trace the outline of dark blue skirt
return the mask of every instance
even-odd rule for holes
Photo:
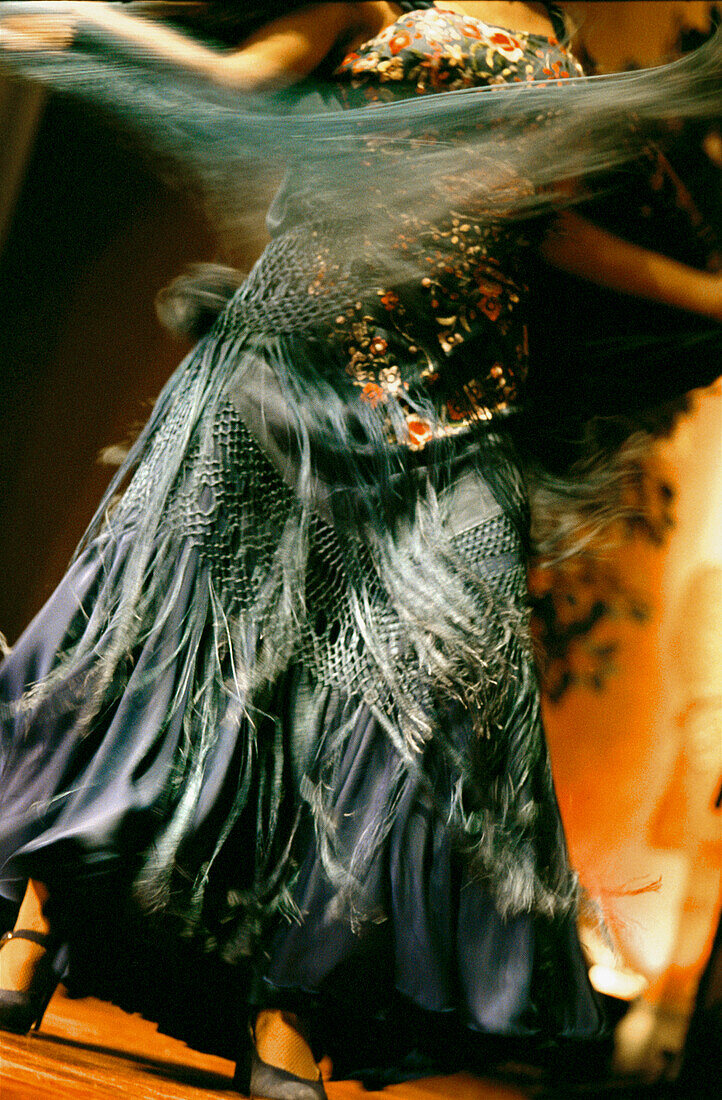
[[[271,745],[291,792],[298,789],[311,761],[341,725],[350,730],[333,771],[333,805],[340,847],[354,854],[363,875],[349,895],[348,882],[332,881],[310,818],[290,796],[285,805],[293,875],[277,888],[286,900],[256,942],[219,963],[220,927],[213,924],[214,900],[248,892],[255,819],[247,813],[228,836],[214,864],[206,900],[205,940],[189,944],[182,924],[166,913],[155,919],[137,903],[135,888],[144,855],[156,842],[178,751],[182,751],[183,712],[159,734],[158,718],[178,684],[171,654],[205,564],[191,546],[178,560],[172,610],[137,657],[119,702],[90,735],[76,734],[72,699],[82,698],[82,668],[71,685],[42,702],[29,722],[21,716],[3,719],[0,833],[0,884],[5,897],[19,902],[28,876],[50,885],[56,920],[74,947],[76,988],[110,997],[160,1020],[163,1027],[201,1045],[232,1054],[233,1030],[246,1005],[290,1002],[323,1020],[323,1009],[345,999],[360,1019],[390,1018],[399,1002],[430,1018],[453,1022],[460,1035],[592,1039],[604,1033],[601,1013],[589,982],[571,917],[502,916],[486,886],[471,878],[422,777],[407,773],[400,784],[397,753],[367,704],[318,682],[300,665],[293,666],[275,685],[255,733],[258,744]],[[121,562],[124,549],[101,536],[86,549],[0,668],[0,698],[10,703],[51,670],[65,639],[80,630],[93,608],[93,592]],[[212,751],[183,859],[196,872],[215,844],[237,781],[238,759],[248,738],[247,717],[223,724]],[[463,713],[451,713],[461,743],[466,735]],[[163,980],[148,980],[159,959],[163,961]],[[208,1022],[223,1003],[225,1019],[215,1027]],[[263,806],[263,792],[257,792],[254,814]],[[193,1019],[189,997],[202,1011]],[[179,953],[168,961],[174,938]],[[440,766],[436,783],[446,782]]]
[[[326,672],[294,626],[313,631],[326,593],[381,606],[381,615],[368,615],[352,646],[379,649],[372,631],[390,620],[392,586],[340,587],[339,573],[352,551],[315,513],[305,517],[241,418],[258,346],[236,329],[203,340],[165,388],[116,485],[132,475],[126,493],[109,517],[102,505],[90,537],[57,590],[0,667],[0,896],[19,903],[30,876],[49,885],[53,924],[70,944],[72,984],[141,1012],[197,1045],[232,1056],[253,1005],[291,1003],[315,1020],[330,1044],[339,1003],[362,1024],[397,1034],[414,1013],[433,1022],[427,1033],[439,1036],[445,1020],[456,1036],[593,1040],[605,1027],[587,977],[569,902],[574,891],[543,740],[531,653],[507,625],[525,619],[525,571],[520,530],[524,501],[519,472],[500,441],[463,453],[454,475],[430,490],[464,584],[487,595],[474,608],[467,637],[513,640],[506,664],[473,646],[472,668],[497,668],[483,688],[504,697],[499,739],[481,744],[468,709],[437,688],[427,690],[436,734],[411,752],[392,716],[333,669],[353,667],[339,660]],[[317,586],[299,599],[279,574],[277,548],[295,561],[295,534],[308,531],[308,558],[333,535],[337,551],[306,575]],[[252,663],[269,634],[278,646],[256,682]],[[277,338],[272,353],[292,361],[306,351]],[[468,809],[459,777],[473,773],[479,784]],[[399,612],[413,616],[404,595],[417,589],[413,558]],[[384,644],[404,651],[403,617]],[[504,904],[504,883],[523,884],[515,905]],[[332,643],[350,654],[346,625]],[[507,859],[500,874],[488,854],[499,850]],[[245,688],[236,674],[251,667]]]

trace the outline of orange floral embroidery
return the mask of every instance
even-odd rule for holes
[[[497,320],[501,312],[501,304],[498,299],[490,298],[484,296],[481,300],[480,307],[489,319],[493,321]]]
[[[395,55],[410,45],[411,41],[410,34],[404,31],[399,31],[391,37],[388,44],[390,53]]]
[[[447,412],[450,419],[454,421],[461,421],[467,419],[469,415],[469,411],[468,407],[463,407],[457,402],[453,400],[448,400],[446,403]]]
[[[409,434],[409,439],[412,446],[422,446],[432,438],[433,434],[430,423],[420,418],[407,418],[407,427]]]
[[[361,391],[361,399],[367,403],[373,408],[377,408],[378,404],[385,400],[385,394],[383,388],[376,383],[368,382]]]

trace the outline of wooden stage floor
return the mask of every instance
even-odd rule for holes
[[[70,1000],[60,989],[53,998],[40,1031],[25,1038],[0,1032],[0,1100],[115,1100],[122,1097],[143,1100],[231,1100],[239,1096],[232,1088],[233,1063],[193,1051],[182,1043],[158,1034],[153,1024],[98,1000]],[[329,1100],[522,1100],[533,1097],[553,1098],[607,1096],[620,1100],[651,1095],[648,1090],[618,1083],[607,1088],[562,1089],[553,1093],[534,1081],[521,1084],[489,1079],[483,1080],[460,1074],[453,1077],[427,1079],[389,1087],[382,1092],[367,1092],[355,1081],[331,1081],[327,1086]]]

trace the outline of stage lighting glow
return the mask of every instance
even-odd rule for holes
[[[616,968],[600,964],[594,964],[589,971],[590,982],[597,992],[622,1000],[631,1001],[640,995],[647,987],[648,981],[644,976],[633,971]]]

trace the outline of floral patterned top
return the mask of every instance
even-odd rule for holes
[[[416,283],[384,286],[347,306],[335,317],[330,337],[360,398],[385,415],[389,439],[420,451],[430,440],[465,434],[473,423],[499,420],[518,407],[527,366],[524,266],[525,245],[532,243],[518,222],[490,221],[487,208],[476,216],[467,203],[462,210],[430,219],[422,212],[402,212],[393,248],[414,259],[414,271],[421,271]],[[334,71],[336,93],[345,108],[392,102],[401,98],[498,83],[562,80],[583,74],[580,66],[557,38],[503,30],[438,5],[406,13],[383,32],[346,55]],[[454,165],[454,182],[465,171],[478,181],[480,165]],[[447,185],[451,201],[443,201],[438,209],[453,209],[453,180]],[[504,173],[503,155],[494,161],[494,171]],[[373,175],[358,186],[374,189]],[[504,186],[520,186],[513,177]],[[380,209],[387,197],[378,195]]]
[[[335,78],[357,94],[342,93],[348,105],[357,107],[365,100],[372,103],[392,101],[402,95],[415,95],[490,84],[557,79],[583,75],[581,66],[556,37],[506,30],[438,5],[431,8],[409,12],[380,34],[347,55],[336,69]]]

